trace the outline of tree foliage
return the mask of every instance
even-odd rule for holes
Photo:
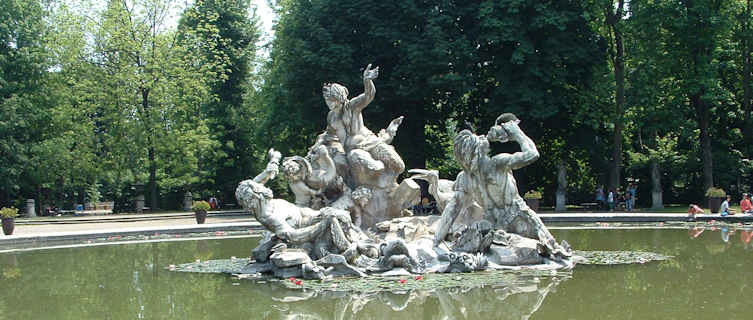
[[[663,191],[665,202],[697,202],[709,186],[720,186],[735,196],[752,188],[753,90],[751,64],[752,13],[749,0],[578,0],[548,1],[518,0],[476,1],[416,0],[402,1],[280,0],[271,2],[278,16],[268,56],[257,56],[260,33],[256,14],[248,0],[195,0],[185,4],[168,0],[0,1],[0,202],[19,206],[25,197],[39,198],[38,203],[74,204],[100,193],[104,199],[129,199],[138,185],[146,185],[151,207],[176,207],[183,192],[216,193],[230,203],[235,185],[262,169],[267,148],[273,147],[288,155],[303,154],[326,125],[326,108],[320,92],[324,82],[341,82],[354,96],[362,91],[361,72],[369,63],[380,67],[376,98],[363,112],[367,127],[376,132],[398,116],[406,117],[393,143],[409,168],[441,169],[443,177],[452,179],[459,169],[452,159],[452,138],[457,129],[470,127],[482,135],[503,111],[518,114],[523,129],[538,143],[542,159],[516,173],[521,190],[541,189],[552,203],[558,166],[566,166],[570,202],[590,202],[595,186],[609,183],[611,188],[638,181],[639,203],[648,204],[650,191]],[[514,145],[494,145],[494,151],[517,151]],[[276,192],[284,196],[284,181],[277,181]]]

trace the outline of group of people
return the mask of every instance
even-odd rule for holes
[[[637,186],[632,182],[624,192],[619,189],[617,191],[613,190],[609,190],[605,196],[604,188],[601,186],[597,187],[595,199],[600,209],[607,209],[612,212],[622,204],[624,204],[625,211],[633,211],[635,206]]]
[[[739,204],[741,213],[746,214],[753,214],[753,205],[751,202],[751,195],[747,193],[743,193],[743,197]],[[720,207],[719,212],[721,216],[734,215],[737,211],[729,205],[732,201],[732,195],[727,195],[725,199],[722,203]],[[693,216],[699,214],[705,213],[705,211],[696,204],[691,204],[688,210],[688,215]]]
[[[744,193],[742,198],[740,202],[740,209],[741,213],[746,214],[753,214],[753,206],[751,203],[751,197],[749,193]],[[731,195],[727,195],[725,200],[722,203],[720,209],[720,216],[735,215],[735,210],[729,206],[732,199]]]

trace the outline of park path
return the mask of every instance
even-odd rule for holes
[[[0,248],[33,243],[60,241],[75,241],[99,238],[137,236],[151,236],[157,234],[182,234],[233,231],[261,230],[261,226],[250,214],[239,211],[210,212],[205,224],[197,225],[192,212],[137,214],[83,216],[43,217],[18,219],[13,236],[0,235]],[[674,213],[652,213],[642,212],[638,213],[590,212],[570,212],[566,213],[543,213],[539,215],[544,223],[632,222],[657,222],[688,221],[688,214]],[[722,217],[717,214],[696,215],[696,221],[715,221],[735,223],[753,223],[753,216],[740,214],[732,216]]]

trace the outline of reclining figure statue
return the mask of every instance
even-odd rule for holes
[[[274,178],[279,172],[280,153],[271,148],[269,152],[270,160],[265,170],[253,179],[242,181],[236,190],[236,197],[242,206],[251,212],[259,223],[274,235],[275,241],[295,245],[314,244],[315,248],[309,248],[312,258],[321,258],[330,253],[352,255],[357,248],[357,241],[362,239],[362,233],[358,230],[352,228],[349,211],[327,207],[317,210],[291,203],[283,199],[273,199],[273,192],[263,184]],[[257,260],[265,261],[268,257],[254,255]],[[277,242],[269,244],[273,246]]]

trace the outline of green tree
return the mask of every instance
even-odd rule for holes
[[[35,1],[1,1],[0,6],[0,65],[0,151],[3,155],[0,159],[0,203],[6,204],[21,194],[21,177],[23,176],[25,164],[29,157],[27,144],[36,137],[30,128],[38,123],[37,117],[43,107],[39,104],[42,97],[39,93],[45,77],[46,61],[46,53],[40,40],[44,31],[42,4]]]
[[[366,125],[374,131],[384,128],[395,117],[404,115],[405,119],[394,142],[409,167],[425,167],[427,152],[425,134],[427,124],[441,124],[442,101],[446,101],[447,95],[458,90],[451,87],[461,79],[450,72],[451,43],[442,32],[442,24],[449,20],[435,3],[416,1],[385,1],[377,3],[366,1],[279,1],[280,20],[277,26],[263,92],[267,117],[261,131],[266,135],[277,133],[275,138],[283,148],[283,153],[302,152],[314,142],[314,134],[325,127],[326,107],[321,96],[321,83],[338,82],[349,88],[353,96],[363,90],[359,72],[369,63],[380,67],[380,76],[375,82],[377,90],[376,98],[363,113]]]
[[[76,88],[76,100],[91,109],[91,117],[94,122],[98,156],[105,174],[102,178],[115,197],[125,186],[147,182],[148,204],[154,209],[160,208],[159,189],[169,192],[182,191],[185,186],[197,183],[210,175],[199,167],[200,159],[208,155],[214,146],[205,120],[201,118],[200,106],[212,97],[206,81],[217,75],[215,65],[204,61],[190,54],[186,47],[177,42],[177,32],[166,25],[171,13],[171,0],[145,0],[135,1],[111,0],[103,10],[85,10],[87,3],[79,3],[77,8],[59,16],[71,28],[61,29],[61,47],[68,47],[85,39],[82,49],[68,59],[62,71],[70,71]],[[88,21],[77,26],[73,26],[77,21]]]
[[[219,76],[210,82],[210,89],[215,98],[203,104],[201,112],[203,118],[207,119],[212,138],[217,142],[217,146],[203,165],[212,173],[202,184],[204,189],[219,190],[228,198],[232,198],[238,182],[252,174],[250,165],[254,151],[253,131],[243,124],[249,121],[250,105],[244,101],[245,93],[250,87],[250,77],[257,50],[256,44],[260,36],[257,17],[254,11],[250,13],[250,0],[200,0],[183,12],[178,29],[180,34],[182,43],[189,48],[189,52],[196,53],[214,66],[213,72]]]

